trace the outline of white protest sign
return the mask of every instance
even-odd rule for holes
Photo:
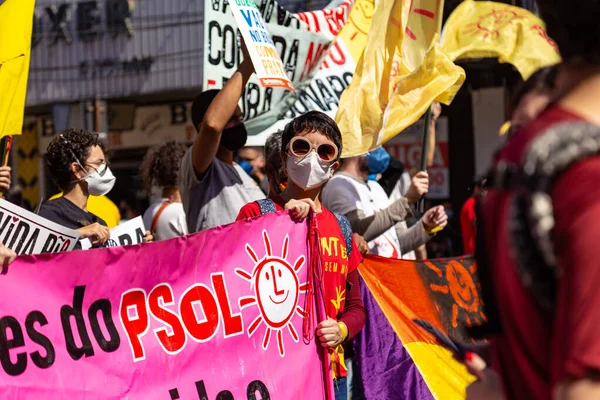
[[[137,217],[117,226],[110,230],[110,238],[103,247],[105,248],[132,245],[143,243],[143,239],[145,235],[146,230],[144,226],[142,216]],[[81,240],[82,249],[85,250],[92,248],[92,242],[88,239]]]
[[[356,65],[353,56],[343,41],[335,38],[347,21],[355,0],[340,0],[327,9],[295,14],[289,12],[273,0],[256,0],[258,10],[273,41],[296,92],[292,92],[281,88],[265,88],[260,85],[256,76],[250,78],[240,104],[249,134],[247,146],[262,146],[269,135],[296,116],[311,110],[320,110],[334,118],[341,94],[351,81]],[[205,0],[204,65],[203,85],[205,89],[220,89],[233,74],[241,62],[242,55],[236,40],[237,24],[230,12],[226,0]]]
[[[231,9],[247,48],[260,84],[264,87],[281,87],[294,90],[293,86],[287,75],[282,62],[270,34],[267,30],[261,15],[256,5],[253,0],[230,0]]]
[[[67,251],[71,251],[75,246],[80,236],[79,232],[66,228],[19,207],[5,200],[0,199],[0,241],[19,255],[31,255],[45,253],[54,253]]]

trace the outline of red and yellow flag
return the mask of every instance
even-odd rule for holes
[[[377,22],[370,25],[364,51],[358,63],[352,82],[342,95],[336,119],[343,136],[344,148],[343,158],[363,154],[389,140],[421,117],[434,100],[449,104],[465,79],[464,71],[453,63],[441,50],[438,36],[441,24],[443,0],[417,0],[409,1],[396,0],[392,1],[378,1],[371,20]]]
[[[465,58],[482,58],[489,57],[498,58],[500,63],[509,63],[515,66],[525,80],[539,68],[560,62],[560,56],[557,45],[546,35],[545,26],[542,20],[527,10],[506,4],[487,1],[481,1],[465,0],[455,9],[448,19],[444,28],[442,49],[454,60]]]

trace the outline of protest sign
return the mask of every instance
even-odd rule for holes
[[[270,214],[261,218],[236,223],[185,237],[143,245],[18,258],[2,279],[3,289],[0,295],[0,382],[3,397],[13,399],[116,398],[145,399],[323,399],[332,394],[331,372],[323,367],[328,357],[322,358],[323,347],[303,334],[316,326],[314,307],[318,301],[307,294],[309,265],[306,224],[294,222],[287,214]]]
[[[334,117],[341,94],[350,83],[359,54],[354,58],[355,49],[363,39],[362,28],[356,32],[348,31],[346,44],[338,35],[346,23],[355,0],[338,1],[332,8],[296,14],[290,13],[273,0],[257,0],[258,11],[262,17],[296,92],[292,92],[281,88],[264,88],[258,82],[256,75],[252,77],[246,87],[240,103],[249,135],[247,145],[263,145],[268,136],[296,116],[311,110],[322,111]],[[203,89],[220,89],[233,74],[241,62],[241,50],[236,43],[237,26],[225,0],[205,0],[205,7],[204,56]],[[372,0],[357,0],[361,5],[355,18],[359,27],[369,18],[368,11],[372,9]]]
[[[138,215],[138,217],[121,224],[110,230],[110,238],[103,247],[114,247],[131,245],[144,243],[143,242],[146,230],[144,226],[142,217]],[[87,238],[81,241],[82,250],[86,250],[91,248],[93,243]]]
[[[229,4],[246,46],[258,79],[262,87],[282,87],[290,90],[294,90],[293,86],[288,77],[273,41],[253,0],[231,0]]]
[[[14,251],[19,255],[28,255],[44,253],[52,253],[68,251],[72,250],[75,246],[80,235],[77,231],[71,230],[57,224],[21,208],[5,200],[0,199],[0,242]]]

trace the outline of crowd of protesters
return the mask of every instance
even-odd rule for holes
[[[463,361],[478,380],[467,389],[468,399],[600,399],[600,321],[593,313],[600,296],[595,284],[599,273],[594,243],[600,232],[596,217],[600,218],[600,103],[595,96],[600,90],[600,38],[595,18],[600,12],[600,1],[538,0],[538,4],[548,32],[560,49],[564,61],[558,66],[541,69],[519,87],[513,99],[506,142],[496,155],[489,175],[473,182],[473,195],[463,206],[459,216],[465,254],[476,253],[488,321],[476,338],[489,340],[487,345],[474,346]],[[140,168],[147,193],[159,187],[161,197],[144,212],[145,242],[170,239],[274,212],[286,211],[295,219],[316,218],[318,232],[311,234],[311,241],[329,237],[346,246],[346,251],[321,255],[323,259],[349,268],[324,272],[324,289],[327,319],[317,324],[317,338],[331,355],[336,399],[362,398],[353,369],[352,340],[366,324],[366,312],[361,298],[358,268],[366,254],[409,259],[425,258],[423,247],[448,225],[452,207],[434,206],[419,216],[414,206],[429,190],[427,171],[410,172],[381,147],[361,156],[343,158],[343,138],[334,120],[317,110],[299,116],[266,140],[264,149],[245,147],[247,136],[238,102],[254,69],[248,54],[222,89],[206,91],[197,96],[192,105],[192,119],[198,133],[191,148],[171,141],[150,149]],[[110,237],[108,222],[91,211],[90,199],[107,195],[115,183],[99,135],[83,130],[67,129],[51,142],[44,157],[52,178],[62,195],[41,205],[40,216],[77,231],[96,247],[102,247]],[[10,167],[0,168],[0,191],[10,189]],[[0,245],[0,261],[4,266],[16,259],[13,251]],[[343,301],[337,301],[336,287],[349,288]],[[433,121],[440,115],[439,105],[434,105]]]

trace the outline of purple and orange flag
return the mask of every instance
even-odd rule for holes
[[[366,399],[464,399],[467,385],[474,380],[462,364],[453,359],[451,352],[440,346],[432,335],[414,323],[413,319],[423,319],[458,342],[470,341],[466,332],[468,326],[481,324],[486,321],[480,294],[480,287],[476,277],[477,267],[472,257],[465,257],[424,261],[394,260],[368,255],[360,269],[362,279],[361,294],[367,310],[368,322],[365,328],[355,339],[355,346]]]

